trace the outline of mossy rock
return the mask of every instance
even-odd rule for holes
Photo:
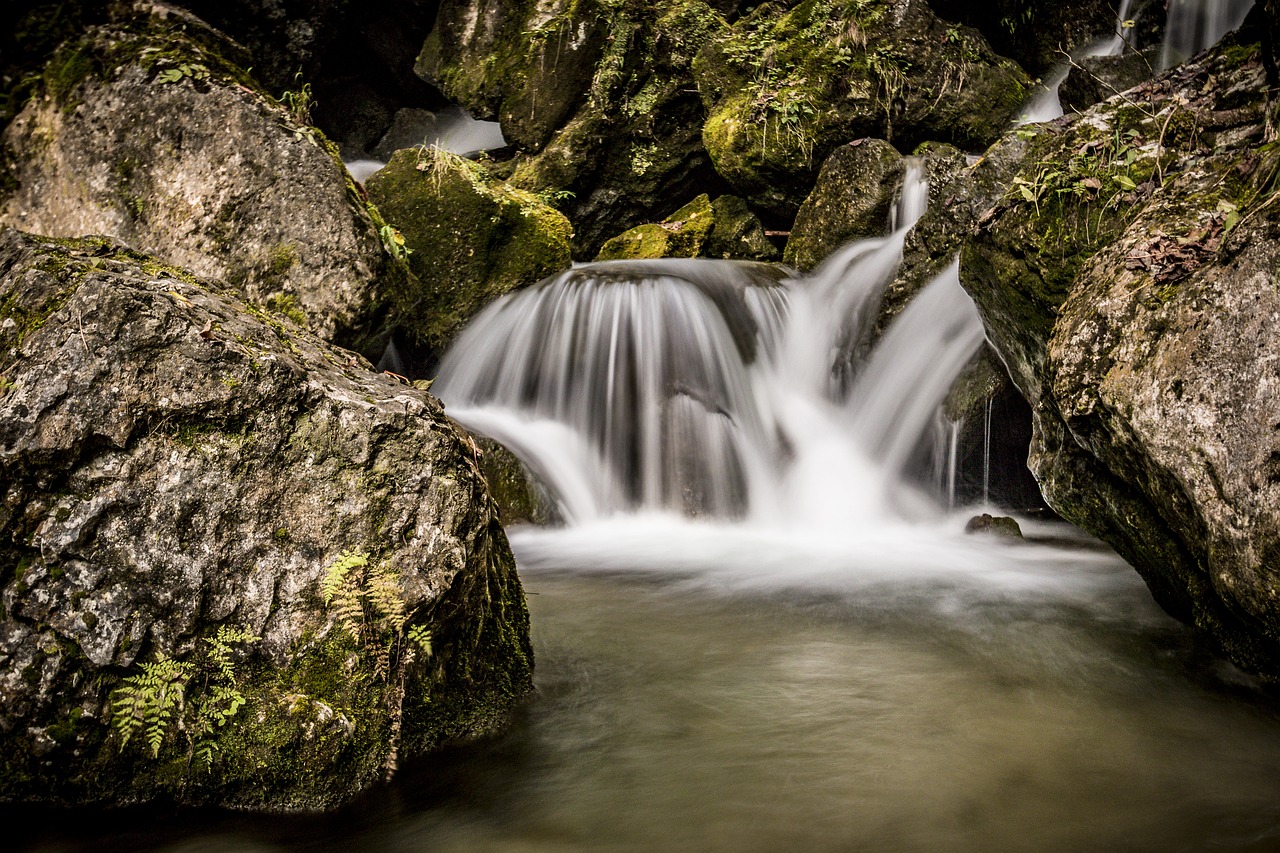
[[[784,251],[785,262],[800,269],[812,269],[830,253],[851,240],[882,236],[888,231],[891,210],[904,173],[902,157],[893,146],[882,140],[865,138],[839,147],[824,162],[815,187],[800,208]]]
[[[344,804],[394,772],[398,762],[455,741],[495,732],[532,689],[528,617],[514,561],[479,467],[478,450],[430,395],[372,370],[368,362],[244,301],[232,290],[105,239],[51,240],[0,228],[0,355],[7,365],[0,388],[0,477],[6,484],[9,508],[0,515],[0,717],[0,801],[116,806],[152,801],[272,811],[318,811]]]
[[[649,259],[668,257],[699,257],[714,222],[714,214],[709,197],[704,193],[659,223],[644,224],[631,229],[605,242],[595,260]]]
[[[1024,101],[1030,81],[1014,63],[994,54],[976,30],[940,21],[922,2],[896,4],[883,0],[805,0],[794,6],[763,3],[712,40],[699,54],[693,67],[708,114],[703,131],[703,142],[719,174],[754,205],[782,217],[794,216],[827,155],[841,144],[860,137],[882,137],[905,151],[928,139],[952,143],[966,150],[981,150],[996,138]]]
[[[100,234],[114,237],[183,269],[235,285],[249,300],[307,324],[322,336],[377,357],[384,309],[390,293],[407,285],[408,269],[384,246],[379,223],[350,179],[334,147],[302,116],[263,91],[244,69],[250,58],[245,50],[192,15],[169,6],[143,4],[113,6],[115,18],[63,45],[48,63],[37,93],[3,134],[5,191],[0,222],[26,231],[60,237]]]
[[[723,191],[701,143],[702,104],[696,93],[691,68],[693,57],[714,33],[727,26],[718,11],[700,0],[661,0],[657,3],[581,0],[557,6],[510,0],[495,5],[473,0],[447,0],[418,63],[419,72],[480,117],[500,118],[506,138],[523,151],[509,167],[512,185],[558,199],[555,204],[569,216],[575,227],[575,258],[592,259],[605,241],[623,229],[660,219],[670,212],[672,199]]]
[[[1078,115],[1011,133],[974,170],[975,231],[962,253],[961,278],[983,315],[990,340],[1034,412],[1030,465],[1050,506],[1063,517],[1105,540],[1136,568],[1165,610],[1193,626],[1235,664],[1273,680],[1280,679],[1280,579],[1275,569],[1280,547],[1280,445],[1275,424],[1280,423],[1270,366],[1279,358],[1274,331],[1280,225],[1276,204],[1280,154],[1267,138],[1266,72],[1259,47],[1231,37],[1201,57]]]
[[[432,360],[440,356],[464,324],[488,303],[511,290],[534,283],[567,267],[571,262],[572,229],[566,217],[536,196],[492,177],[481,164],[438,149],[403,149],[365,183],[371,203],[402,235],[416,283],[395,295],[395,325]]]

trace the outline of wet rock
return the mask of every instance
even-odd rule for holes
[[[597,261],[705,257],[725,259],[769,260],[777,257],[777,250],[768,240],[759,221],[740,198],[729,196],[721,197],[712,202],[706,194],[702,194],[659,223],[647,223],[633,228],[607,241],[596,257]]]
[[[493,731],[531,688],[527,615],[513,560],[479,469],[476,447],[429,395],[372,371],[363,359],[240,301],[233,292],[102,238],[56,241],[0,230],[0,679],[0,801],[124,804],[156,799],[265,810],[312,810],[336,806],[385,777],[398,762],[449,741]]]
[[[714,213],[708,196],[703,194],[659,223],[654,223],[638,226],[606,242],[595,260],[646,259],[669,257],[697,257],[701,255],[714,221]]]
[[[400,308],[394,321],[412,347],[425,352],[429,362],[439,357],[463,325],[491,300],[566,268],[570,263],[571,226],[566,218],[539,198],[491,177],[482,165],[436,148],[398,150],[386,166],[368,179],[366,186],[371,202],[398,228],[410,253],[407,259],[416,276],[416,285],[398,298]]]
[[[695,61],[698,88],[708,111],[702,139],[718,173],[751,204],[781,217],[793,217],[813,184],[818,168],[832,150],[854,138],[879,137],[906,151],[927,140],[947,141],[965,149],[981,149],[995,139],[1023,102],[1030,80],[1012,61],[997,56],[975,30],[939,20],[922,1],[882,2],[807,0],[792,7],[763,3],[710,41]]]
[[[770,240],[760,220],[740,197],[725,195],[712,200],[712,207],[714,220],[703,251],[705,257],[723,259],[739,259],[763,261],[773,261],[779,258],[779,251]]]
[[[883,140],[862,139],[837,148],[824,162],[813,190],[799,209],[784,254],[784,262],[803,270],[812,269],[833,251],[851,240],[882,236],[889,231],[891,210],[899,190],[904,172],[902,157],[893,146]]]
[[[981,515],[975,516],[966,523],[965,532],[969,534],[980,534],[991,535],[1003,538],[1021,540],[1023,536],[1020,526],[1014,518],[1006,516],[994,516],[988,513],[982,513]]]
[[[972,215],[966,200],[970,195],[969,182],[973,176],[966,155],[951,145],[925,142],[912,153],[921,160],[924,177],[928,184],[928,198],[925,212],[903,241],[903,260],[895,277],[886,287],[875,327],[875,335],[879,335],[921,289],[953,263],[972,226]]]
[[[518,524],[548,525],[561,521],[554,501],[532,471],[503,445],[489,438],[477,437],[477,444],[481,451],[481,469],[498,509],[501,522],[507,527]]]
[[[1265,141],[1265,76],[1260,48],[1230,39],[1203,57],[1076,116],[1009,135],[977,168],[975,185],[987,194],[975,237],[963,252],[962,280],[980,307],[992,342],[1035,412],[1030,464],[1052,509],[1111,544],[1142,574],[1156,599],[1172,614],[1192,624],[1242,667],[1274,678],[1280,676],[1280,611],[1276,555],[1280,536],[1280,476],[1273,476],[1280,453],[1280,400],[1270,366],[1280,355],[1273,330],[1280,315],[1275,271],[1280,268],[1280,225],[1274,180],[1280,157]]]
[[[124,8],[117,20],[63,46],[45,70],[41,90],[3,134],[2,142],[10,168],[5,190],[0,190],[0,223],[51,236],[108,235],[200,275],[227,281],[255,302],[310,325],[320,336],[369,352],[390,294],[405,286],[409,272],[385,249],[379,228],[332,148],[299,109],[291,110],[264,93],[243,70],[248,54],[191,15],[155,4]]]
[[[1059,88],[1059,96],[1064,111],[1070,112],[1081,111],[1103,100],[1115,96],[1151,78],[1159,64],[1159,48],[1153,47],[1141,52],[1128,51],[1118,56],[1106,56],[1083,58],[1074,65]]]

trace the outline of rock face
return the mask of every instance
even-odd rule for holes
[[[816,185],[799,210],[784,252],[785,262],[801,269],[811,269],[832,252],[849,241],[885,235],[889,228],[890,213],[904,173],[903,157],[889,143],[875,138],[852,142],[835,150],[823,164]]]
[[[536,196],[491,177],[482,165],[441,150],[416,148],[399,150],[385,167],[370,177],[366,184],[371,202],[401,229],[418,285],[410,294],[397,300],[404,305],[394,320],[410,348],[422,351],[427,366],[435,362],[465,323],[489,302],[516,288],[531,284],[570,266],[572,229],[566,217]]]
[[[373,372],[356,356],[238,300],[233,293],[101,238],[57,242],[0,230],[0,772],[0,800],[119,804],[158,798],[252,809],[309,810],[336,806],[386,775],[401,757],[494,729],[532,687],[527,612],[513,560],[478,466],[477,449],[429,395]]]
[[[1210,636],[1237,664],[1274,678],[1280,676],[1280,406],[1276,325],[1280,320],[1280,216],[1275,182],[1280,156],[1264,139],[1266,78],[1259,47],[1228,41],[1206,57],[1079,115],[1010,135],[974,170],[978,185],[987,189],[976,237],[963,253],[962,278],[984,315],[989,335],[1035,413],[1030,463],[1050,505],[1062,515],[1112,544],[1139,570],[1162,606]]]
[[[969,150],[980,150],[995,139],[1023,102],[1030,79],[1011,61],[997,56],[975,30],[941,20],[921,1],[871,2],[864,0],[808,0],[794,5],[762,4],[714,39],[698,54],[695,64],[698,87],[708,112],[702,140],[719,174],[752,203],[781,217],[793,216],[812,185],[817,168],[834,148],[856,138],[880,137],[907,151],[928,140],[948,142]]]
[[[6,130],[2,141],[10,169],[0,194],[0,223],[52,236],[108,235],[197,274],[231,283],[255,302],[307,320],[322,337],[371,352],[371,339],[387,309],[387,293],[404,291],[409,273],[384,247],[379,223],[372,217],[330,145],[301,115],[262,93],[242,69],[251,59],[219,34],[188,14],[152,5],[122,12],[114,24],[90,30],[80,41],[65,44],[47,67],[41,91]]]

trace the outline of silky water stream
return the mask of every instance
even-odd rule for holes
[[[563,521],[552,527],[510,529],[531,611],[539,688],[506,735],[405,765],[396,780],[335,814],[310,818],[129,812],[99,815],[79,826],[31,811],[36,831],[16,833],[19,849],[46,851],[1053,851],[1280,850],[1280,704],[1250,679],[1211,656],[1156,606],[1136,574],[1108,549],[1066,525],[1023,515],[1021,542],[964,533],[965,521],[984,506],[954,508],[925,460],[950,453],[951,431],[936,428],[939,403],[984,338],[980,321],[952,268],[926,287],[873,346],[870,337],[882,289],[898,270],[904,234],[922,211],[928,190],[913,163],[890,235],[846,246],[811,275],[789,277],[766,265],[705,261],[587,264],[496,304],[479,316],[446,359],[435,388],[458,421],[503,441],[538,474]]]

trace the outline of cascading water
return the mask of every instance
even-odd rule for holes
[[[904,235],[923,212],[928,193],[919,162],[911,161],[888,237],[849,244],[807,277],[762,264],[700,260],[595,263],[577,266],[536,288],[510,295],[480,315],[446,356],[434,388],[459,422],[508,444],[548,484],[571,524],[622,513],[665,512],[715,519],[823,527],[893,512],[918,516],[925,503],[902,475],[953,381],[984,339],[981,322],[953,267],[927,286],[883,337],[864,364],[853,359],[865,346],[883,289],[899,268]]]
[[[1039,85],[1037,93],[1029,100],[1019,120],[1022,124],[1049,121],[1064,115],[1058,91],[1071,69],[1071,62],[1065,61],[1055,66],[1050,73]],[[1104,56],[1116,56],[1122,53],[1127,43],[1129,16],[1132,0],[1121,0],[1113,34],[1092,43],[1072,56],[1072,62],[1085,58]]]
[[[1214,44],[1228,32],[1239,27],[1254,4],[1254,0],[1169,0],[1166,29],[1160,57],[1160,70],[1170,68]]]

